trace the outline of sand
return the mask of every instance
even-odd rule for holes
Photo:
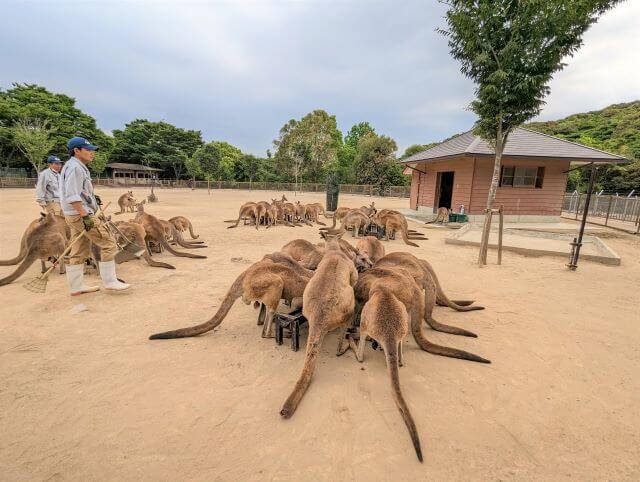
[[[471,351],[493,360],[490,366],[430,355],[417,349],[412,339],[407,340],[401,383],[421,436],[426,462],[418,464],[405,427],[391,396],[383,355],[368,348],[364,365],[356,362],[352,353],[335,358],[336,336],[328,336],[311,386],[292,420],[282,420],[278,412],[299,374],[304,354],[261,338],[254,309],[238,302],[219,329],[200,338],[151,342],[146,339],[153,332],[194,324],[209,318],[232,281],[247,265],[296,237],[317,240],[317,228],[227,229],[222,220],[234,217],[241,202],[276,197],[270,192],[160,190],[158,203],[148,207],[149,212],[164,217],[187,215],[208,245],[206,261],[157,255],[178,267],[175,271],[148,267],[142,260],[118,266],[119,276],[134,285],[130,293],[115,295],[100,293],[70,298],[64,277],[55,273],[44,296],[31,295],[19,283],[40,272],[37,264],[19,281],[0,290],[0,480],[327,480],[640,480],[640,238],[616,232],[607,242],[624,260],[618,268],[584,261],[576,272],[566,271],[563,259],[529,258],[506,252],[501,266],[476,267],[477,248],[446,245],[443,240],[450,230],[430,230],[419,248],[407,247],[397,240],[386,244],[388,251],[407,250],[432,262],[450,296],[477,299],[487,310],[462,314],[439,306],[435,319],[477,332],[480,338],[473,339],[426,331],[431,341]],[[30,190],[0,189],[0,259],[14,256],[23,229],[38,212]],[[375,199],[377,207],[408,207],[407,199]],[[360,206],[372,198],[341,196],[341,205]],[[116,202],[120,190],[100,189],[103,199]],[[298,195],[304,201],[323,201],[322,195]],[[13,267],[0,267],[1,276],[10,273]],[[87,310],[71,313],[81,303]]]

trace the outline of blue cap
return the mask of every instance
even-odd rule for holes
[[[61,159],[56,156],[50,155],[52,156],[48,156],[47,161],[47,163],[62,163]]]
[[[67,146],[69,152],[75,148],[83,148],[89,150],[94,151],[98,150],[98,147],[90,143],[87,139],[80,137],[74,137],[68,141]]]

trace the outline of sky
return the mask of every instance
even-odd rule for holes
[[[284,123],[319,108],[336,116],[339,128],[345,133],[356,122],[369,121],[379,133],[394,137],[401,151],[411,144],[437,141],[471,128],[476,117],[467,108],[474,95],[474,85],[459,72],[459,64],[450,57],[446,41],[435,29],[444,26],[444,4],[427,0],[194,1],[156,1],[3,0],[0,6],[0,88],[9,88],[13,82],[35,83],[76,98],[80,109],[96,118],[99,127],[109,132],[137,118],[162,120],[184,128],[201,130],[206,141],[223,140],[255,155],[264,155]],[[629,0],[603,16],[585,35],[583,47],[553,79],[549,98],[539,120],[549,120],[640,98],[640,0]]]

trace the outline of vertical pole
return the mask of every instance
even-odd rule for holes
[[[582,219],[576,244],[573,258],[567,266],[570,270],[576,270],[585,227],[594,183],[598,167],[591,163],[591,171],[588,189],[586,196]]]
[[[582,194],[579,194],[576,206],[575,215],[575,220],[579,219],[578,218],[579,209],[582,196]]]
[[[210,183],[210,179],[208,177],[207,182],[208,195],[210,195],[211,191]]]
[[[503,227],[504,223],[503,220],[504,218],[503,213],[504,209],[502,204],[499,209],[499,222],[498,245],[498,265],[501,265],[502,259],[503,234]]]
[[[609,197],[609,201],[606,215],[605,222],[605,226],[607,226],[611,210],[612,203],[613,199],[613,197],[611,194]]]

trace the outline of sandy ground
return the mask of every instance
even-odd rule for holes
[[[476,248],[444,245],[448,230],[428,230],[429,239],[416,249],[394,241],[387,244],[388,250],[407,250],[432,262],[450,296],[475,299],[488,309],[464,314],[437,307],[437,320],[476,331],[480,338],[472,339],[427,331],[431,341],[472,351],[493,360],[489,366],[431,355],[407,340],[401,382],[421,437],[426,462],[419,464],[391,395],[383,355],[368,348],[364,365],[358,364],[351,353],[335,358],[336,336],[327,337],[313,382],[292,420],[283,421],[278,413],[301,368],[303,354],[260,337],[254,309],[238,302],[219,329],[200,338],[150,342],[146,337],[154,332],[201,322],[211,315],[234,278],[252,262],[297,237],[317,240],[316,228],[227,229],[222,220],[234,217],[241,201],[275,197],[275,193],[220,191],[212,193],[162,190],[148,211],[159,216],[188,215],[208,247],[206,261],[157,255],[178,267],[175,271],[148,267],[142,260],[119,265],[119,276],[135,286],[127,295],[99,293],[69,298],[64,277],[53,275],[46,295],[31,295],[17,283],[0,288],[0,480],[362,480],[640,480],[640,238],[615,232],[606,242],[623,258],[619,268],[584,261],[576,272],[569,272],[558,258],[529,258],[506,252],[501,268],[493,264],[481,269],[475,265]],[[30,190],[0,190],[0,258],[14,256],[24,226],[38,213]],[[408,200],[376,199],[378,207],[407,207]],[[371,198],[342,196],[340,205],[360,206]],[[104,189],[98,193],[115,203],[120,191]],[[303,194],[302,201],[322,201],[322,195]],[[82,302],[89,310],[73,315],[71,309]],[[40,273],[35,264],[22,280]],[[13,268],[1,267],[0,274],[7,275]]]

